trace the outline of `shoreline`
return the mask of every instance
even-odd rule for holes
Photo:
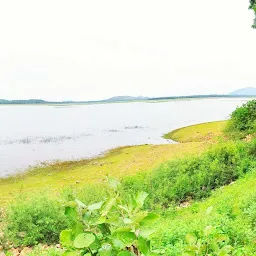
[[[191,126],[178,129],[184,131],[185,137],[190,142],[156,145],[150,145],[126,146],[112,149],[97,157],[89,159],[84,159],[77,161],[61,161],[43,166],[33,167],[21,173],[4,178],[0,178],[0,185],[1,189],[0,196],[0,204],[5,205],[17,195],[29,192],[34,193],[47,190],[52,195],[56,195],[56,193],[65,187],[79,187],[88,184],[95,184],[103,182],[106,176],[110,176],[114,178],[121,179],[126,176],[131,176],[138,173],[150,172],[162,164],[169,161],[186,157],[187,155],[200,154],[206,150],[215,141],[210,139],[197,141],[190,132]],[[207,123],[207,133],[210,128],[214,131],[216,130],[216,122],[212,122],[209,128],[209,123]],[[192,125],[202,133],[205,124]]]
[[[80,165],[87,164],[93,161],[99,161],[103,159],[120,153],[120,151],[127,149],[133,149],[145,146],[163,146],[172,144],[165,143],[167,144],[150,144],[128,145],[111,148],[104,151],[94,156],[86,158],[87,157],[73,160],[72,159],[68,160],[56,160],[43,162],[33,165],[32,165],[27,168],[21,169],[17,169],[17,173],[15,173],[2,177],[0,177],[0,181],[3,180],[15,178],[21,178],[29,174],[33,174],[36,170],[45,168],[58,166],[61,165],[65,166],[76,165]],[[216,124],[226,122],[226,120],[219,120],[215,121],[200,123],[196,124],[182,127],[175,129],[170,132],[163,134],[161,137],[168,141],[168,140],[174,142],[173,144],[181,143],[185,142],[176,138],[176,134],[180,132],[185,131],[186,135],[185,136],[189,138],[187,142],[200,142],[193,138],[190,134],[190,138],[188,133],[190,133],[192,128],[198,129],[201,126],[213,125]]]

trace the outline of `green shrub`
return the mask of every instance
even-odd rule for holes
[[[131,196],[129,201],[124,202],[117,188],[118,188],[119,183],[115,181],[111,181],[112,187],[114,190],[112,194],[104,201],[92,204],[93,205],[86,205],[80,201],[70,202],[66,208],[65,213],[72,223],[70,229],[63,230],[60,235],[61,244],[65,247],[66,251],[63,255],[85,255],[89,256],[98,255],[121,255],[125,256],[142,255],[152,255],[149,250],[151,250],[149,237],[154,231],[153,225],[157,218],[157,215],[140,210],[144,203],[144,202],[148,195],[144,192],[138,193],[134,196]]]
[[[217,145],[207,152],[198,157],[192,157],[184,159],[167,162],[156,169],[149,175],[135,175],[134,177],[124,178],[122,183],[124,191],[129,194],[134,194],[136,191],[141,190],[145,191],[151,195],[151,199],[147,202],[146,207],[155,208],[160,205],[166,208],[171,204],[176,203],[181,203],[193,199],[201,199],[210,195],[212,190],[230,183],[243,175],[256,165],[255,158],[255,140],[249,144],[242,142],[231,142]]]
[[[57,243],[59,239],[59,234],[63,229],[67,227],[67,220],[63,212],[63,208],[56,200],[52,200],[45,196],[41,195],[35,195],[34,197],[30,198],[25,197],[19,198],[13,203],[12,203],[7,211],[6,224],[6,235],[8,240],[12,242],[15,246],[26,245],[35,245],[39,243],[47,243],[45,244]]]
[[[251,100],[253,101],[250,101],[238,108],[231,114],[231,118],[229,122],[225,131],[229,136],[237,138],[241,138],[247,136],[245,135],[251,134],[256,132],[256,100]]]

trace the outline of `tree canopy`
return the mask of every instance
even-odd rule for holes
[[[256,28],[256,0],[250,0],[250,4],[249,9],[252,9],[255,13],[255,17],[254,22],[252,27],[255,28]]]

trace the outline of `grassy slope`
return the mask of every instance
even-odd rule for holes
[[[212,196],[201,202],[195,202],[187,207],[178,209],[160,220],[158,231],[154,236],[155,242],[158,248],[160,244],[164,247],[169,243],[175,242],[179,243],[179,240],[183,240],[186,234],[190,232],[200,231],[209,225],[215,225],[219,223],[223,217],[223,213],[230,217],[231,215],[232,225],[237,229],[236,232],[239,237],[239,232],[243,232],[243,229],[252,230],[248,225],[247,221],[243,212],[243,208],[247,206],[249,202],[255,202],[256,188],[256,171],[249,173],[243,178],[227,186],[220,188],[213,192]],[[205,214],[210,207],[214,207],[210,214]],[[167,252],[163,255],[172,255]],[[225,222],[223,222],[222,226]]]
[[[35,168],[23,174],[5,179],[0,179],[0,204],[5,204],[14,196],[18,193],[30,191],[39,191],[43,189],[54,190],[70,185],[79,186],[89,183],[101,182],[107,174],[113,177],[121,177],[133,174],[142,171],[151,170],[160,164],[168,160],[186,156],[186,154],[197,154],[201,152],[206,148],[212,137],[206,141],[199,140],[193,135],[199,133],[203,135],[210,133],[216,135],[220,135],[224,123],[216,122],[206,124],[194,125],[192,130],[191,127],[179,129],[178,134],[182,134],[182,141],[189,141],[189,143],[160,145],[147,145],[119,148],[112,150],[104,156],[93,159],[77,161],[78,162],[62,162],[42,167]],[[168,138],[176,139],[176,131],[173,135],[169,134]]]
[[[220,121],[216,122],[211,122],[194,125],[178,129],[164,135],[164,138],[169,139],[171,139],[175,141],[183,143],[186,142],[200,142],[212,140],[218,138],[222,133],[222,131],[227,123],[227,121]]]

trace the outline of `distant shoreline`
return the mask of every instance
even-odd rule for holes
[[[110,100],[88,101],[64,101],[56,102],[40,100],[1,100],[0,98],[0,105],[62,105],[60,106],[67,105],[75,105],[98,104],[119,103],[141,102],[153,102],[174,100],[199,99],[208,99],[227,98],[232,99],[239,98],[237,99],[246,98],[256,98],[256,94],[255,96],[241,95],[193,95],[189,96],[182,96],[160,97],[143,99],[125,100]]]

